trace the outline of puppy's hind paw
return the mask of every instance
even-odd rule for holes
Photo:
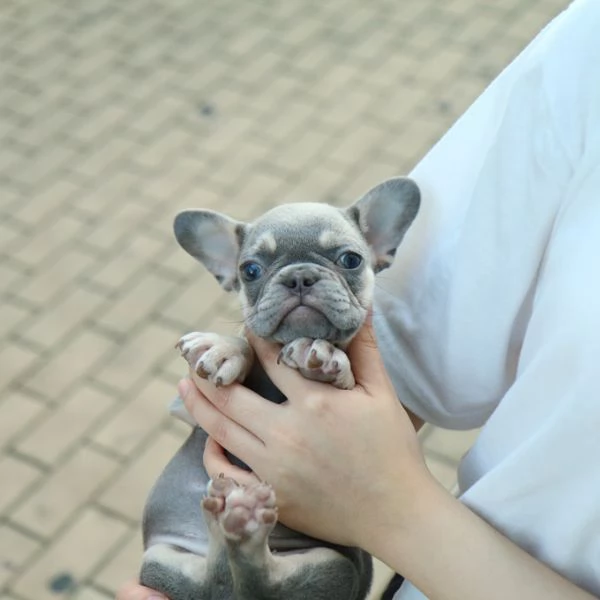
[[[220,477],[210,482],[207,495],[201,503],[206,515],[211,522],[211,529],[216,532],[214,528],[218,528],[220,534],[228,543],[249,545],[265,543],[277,520],[277,511],[275,501],[275,494],[269,485],[262,483],[246,486],[240,486],[232,478]]]

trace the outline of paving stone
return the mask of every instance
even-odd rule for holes
[[[172,348],[180,337],[170,328],[157,323],[151,323],[135,335],[128,337],[125,343],[112,353],[106,362],[95,370],[94,378],[107,385],[122,391],[129,389],[145,375],[149,375],[161,357],[165,357],[172,352]]]
[[[9,579],[13,578],[21,571],[23,567],[32,556],[40,548],[40,542],[23,534],[9,525],[3,524],[0,527],[0,587],[6,585]]]
[[[54,534],[71,519],[74,512],[90,500],[92,496],[118,468],[118,463],[92,449],[82,447],[68,461],[61,465],[24,501],[10,515],[12,521],[40,536],[48,537]]]
[[[153,272],[148,272],[138,279],[135,284],[131,285],[121,297],[110,303],[109,309],[97,318],[97,322],[102,326],[116,333],[127,333],[132,330],[148,317],[165,299],[174,290],[174,283]]]
[[[71,392],[70,397],[61,402],[58,406],[49,406],[42,417],[22,435],[16,449],[21,453],[32,457],[42,463],[53,465],[70,450],[75,451],[77,445],[82,443],[96,425],[114,409],[116,403],[115,399],[106,394],[88,386],[82,386]],[[0,404],[0,412],[3,410]]]
[[[328,158],[334,162],[346,165],[351,165],[364,158],[383,140],[383,132],[378,128],[362,124],[354,128],[344,136],[333,150],[328,153]]]
[[[168,302],[160,309],[159,314],[169,320],[181,326],[179,336],[188,331],[192,331],[199,327],[201,318],[213,305],[224,297],[226,293],[212,276],[199,263],[195,263],[189,258],[183,256],[180,261],[193,264],[195,273],[184,284],[179,286],[179,293]],[[173,342],[177,342],[178,335]]]
[[[156,264],[170,273],[177,279],[185,278],[186,281],[180,285],[184,285],[189,281],[199,277],[202,271],[202,267],[198,262],[191,259],[180,246],[174,242],[156,259]]]
[[[39,221],[36,217],[34,208],[30,208],[26,213],[33,222],[41,225],[35,233],[31,234],[25,244],[18,248],[13,252],[13,256],[19,260],[31,266],[36,267],[55,251],[76,237],[77,232],[81,226],[80,221],[67,214],[56,217],[50,225],[44,221]]]
[[[26,258],[35,262],[36,256],[35,252],[44,256],[43,249],[49,250],[49,242],[52,238],[55,244],[60,244],[61,238],[57,234],[70,232],[75,233],[80,225],[77,221],[72,219],[70,202],[81,194],[81,188],[74,182],[59,178],[53,178],[48,182],[36,189],[30,200],[12,213],[23,222],[29,224],[33,227],[40,224],[51,224],[51,232],[47,231],[43,226],[38,232],[35,240],[37,244],[36,248],[25,246]],[[66,235],[61,239],[64,243]]]
[[[5,219],[4,222],[0,222],[0,249],[5,252],[10,253],[15,248],[22,244],[25,238],[25,234],[21,231],[14,228],[11,222]]]
[[[136,279],[149,268],[148,261],[158,255],[162,244],[159,240],[149,239],[137,238],[124,246],[99,269],[88,275],[90,279],[110,290],[126,290],[129,282]],[[115,241],[123,242],[123,235],[118,235]],[[164,239],[168,239],[166,234]]]
[[[0,481],[4,482],[0,488],[0,511],[4,510],[14,502],[36,481],[42,476],[41,471],[30,464],[10,455],[3,455],[0,459]]]
[[[25,325],[28,320],[31,320],[31,311],[22,305],[18,305],[6,302],[0,302],[0,339],[5,336],[10,332],[17,330],[22,331],[22,326]]]
[[[0,363],[2,366],[2,370],[0,370],[0,390],[11,381],[27,372],[39,357],[38,353],[31,349],[18,344],[9,342],[4,348],[0,350]]]
[[[120,547],[120,542],[127,530],[127,525],[119,520],[104,514],[93,508],[88,508],[75,518],[68,529],[61,535],[35,560],[31,564],[17,580],[13,586],[15,593],[32,600],[55,600],[57,593],[51,589],[61,580],[76,586],[93,572],[97,565],[103,562],[105,556]]]
[[[157,432],[153,443],[133,459],[128,468],[121,472],[119,476],[99,499],[100,504],[131,520],[139,521],[147,495],[162,470],[182,444],[184,438],[169,432]]]
[[[99,219],[96,232],[88,236],[88,242],[90,236],[94,236],[94,241],[101,248],[111,247],[115,238],[123,234],[123,228],[118,229],[115,237],[114,228],[114,223],[111,219],[111,226],[107,226],[106,219],[113,218],[113,214],[123,208],[124,203],[127,206],[141,184],[138,177],[127,171],[118,171],[100,179],[80,177],[76,178],[85,191],[77,198],[76,207],[90,216]]]
[[[12,261],[11,262],[0,260],[0,281],[2,281],[2,292],[5,293],[11,291],[23,281],[27,273],[25,268]]]
[[[17,296],[41,308],[48,303],[59,293],[63,292],[68,286],[72,286],[80,274],[90,269],[94,263],[94,259],[73,246],[59,256],[49,259],[47,256],[41,264],[36,265],[35,277],[30,278],[26,283],[15,292]]]
[[[47,348],[55,346],[69,333],[81,325],[84,320],[96,314],[98,308],[106,299],[102,296],[87,289],[75,288],[67,291],[66,295],[58,299],[44,310],[36,317],[28,319],[26,324],[18,330],[19,337],[24,340]]]
[[[108,562],[93,579],[94,583],[103,589],[110,590],[114,594],[123,583],[132,579],[139,572],[143,550],[141,531],[141,527],[135,527],[130,534],[130,538],[127,542],[123,543],[121,548],[112,556]]]
[[[151,378],[134,393],[118,406],[106,423],[94,433],[92,438],[95,442],[111,452],[124,457],[132,453],[150,435],[157,430],[160,424],[170,419],[168,412],[168,407],[171,401],[177,394],[176,387],[161,378]],[[182,361],[181,375],[186,374]]]
[[[118,258],[129,255],[140,255],[145,258],[156,252],[159,247],[155,240],[147,239],[142,229],[142,224],[148,219],[149,213],[147,208],[136,203],[123,201],[122,192],[116,192],[116,197],[119,202],[111,214],[98,221],[95,229],[86,236],[86,242],[96,247],[100,250],[118,250]],[[115,286],[123,281],[113,282],[109,272],[105,277]],[[135,229],[141,230],[133,237],[131,233]],[[103,273],[105,269],[99,268],[98,274]],[[101,207],[105,202],[100,202]]]
[[[92,367],[110,351],[114,349],[114,344],[105,337],[93,331],[82,329],[78,335],[70,340],[68,344],[58,353],[54,353],[48,360],[40,361],[39,365],[32,369],[31,377],[26,380],[26,387],[51,399],[58,399],[73,382],[91,372]]]
[[[21,391],[11,391],[3,395],[4,399],[0,403],[0,448],[7,446],[15,436],[29,430],[32,424],[46,409],[43,403],[30,397]]]

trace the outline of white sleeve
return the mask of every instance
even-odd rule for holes
[[[460,499],[510,539],[579,586],[600,597],[600,482],[598,466],[600,451],[600,98],[600,1],[578,0],[546,29],[494,83],[412,173],[423,189],[423,211],[398,252],[398,262],[378,280],[374,319],[380,347],[401,400],[423,418],[444,427],[467,428],[486,424],[459,467]],[[397,594],[396,599],[415,600],[424,598],[408,581]]]
[[[566,204],[580,201],[579,179],[591,176],[590,169],[600,162],[600,41],[597,33],[600,23],[600,1],[580,0],[550,24],[496,80],[411,173],[422,189],[422,209],[399,251],[394,265],[377,278],[374,319],[380,347],[401,401],[429,422],[449,428],[469,428],[482,425],[509,391],[517,375],[522,347],[536,299],[540,270]],[[590,240],[592,256],[600,256],[600,230]],[[597,290],[599,282],[591,276],[586,284]],[[566,265],[579,259],[569,254]]]
[[[560,573],[596,595],[600,594],[600,481],[598,463],[600,451],[600,162],[596,152],[596,159],[584,156],[572,179],[555,221],[541,267],[517,367],[516,378],[487,422],[475,444],[463,459],[459,469],[459,482],[463,502],[515,542]]]

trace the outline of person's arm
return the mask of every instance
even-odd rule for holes
[[[371,328],[365,327],[349,351],[358,386],[354,391],[334,390],[331,386],[305,380],[296,372],[276,364],[277,348],[260,340],[253,340],[258,356],[270,377],[289,399],[284,405],[273,405],[240,385],[218,390],[203,381],[195,380],[202,392],[188,381],[179,389],[189,411],[212,437],[204,458],[207,469],[212,476],[222,472],[235,478],[245,474],[228,462],[222,450],[223,446],[241,458],[258,476],[275,486],[281,520],[288,526],[320,538],[342,544],[362,547],[416,584],[431,600],[488,600],[512,598],[543,599],[590,599],[594,598],[547,567],[497,532],[440,486],[426,468],[412,423],[398,402],[373,341]]]
[[[398,520],[395,525],[365,532],[364,543],[365,549],[405,576],[431,600],[504,600],[508,598],[534,600],[594,600],[594,596],[581,589],[540,562],[505,537],[443,489],[426,481],[423,485],[412,511],[396,515]]]

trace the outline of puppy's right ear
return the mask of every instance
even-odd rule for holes
[[[177,215],[174,222],[174,230],[175,236],[180,245],[192,256],[204,264],[226,291],[239,290],[238,267],[238,259],[242,242],[245,234],[246,224],[232,219],[222,214],[208,210],[186,210]]]

